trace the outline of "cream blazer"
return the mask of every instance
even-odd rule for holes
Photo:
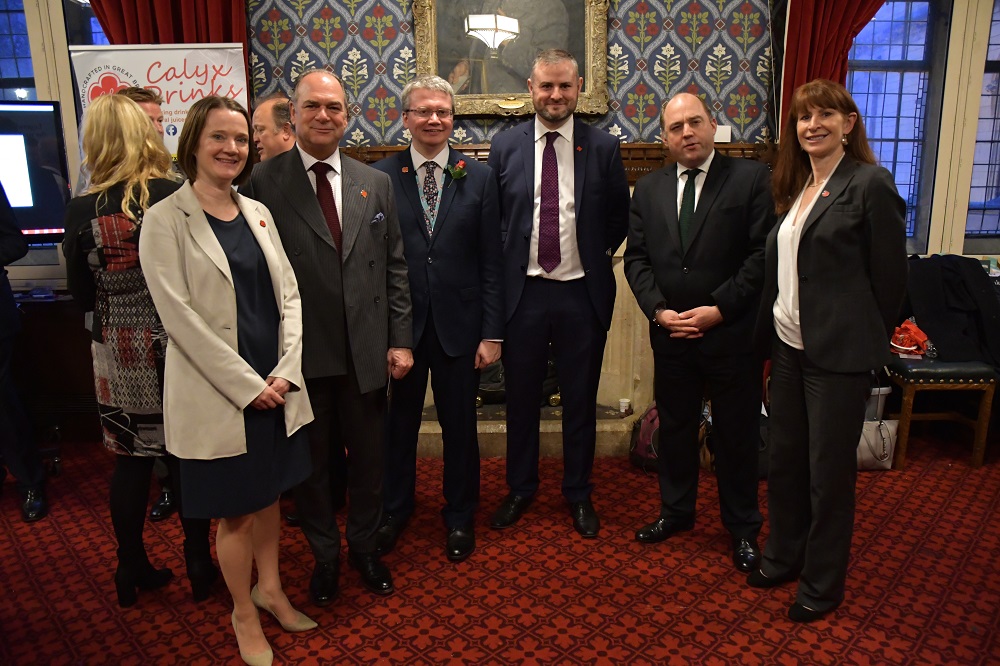
[[[183,459],[215,459],[246,453],[246,437],[243,412],[267,384],[239,355],[235,291],[229,263],[188,181],[181,189],[150,208],[144,216],[139,246],[140,260],[149,290],[168,337],[163,405],[167,451]],[[269,211],[263,204],[233,192],[233,196],[265,256],[280,316],[280,359],[270,375],[286,379],[293,387],[285,396],[284,416],[288,436],[314,419],[301,373],[302,328],[300,300],[297,283]]]

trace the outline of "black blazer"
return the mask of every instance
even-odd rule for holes
[[[13,337],[21,329],[20,315],[13,297],[5,266],[25,256],[28,251],[27,242],[16,222],[10,205],[2,186],[0,186],[0,338]]]
[[[574,197],[578,249],[585,273],[584,279],[595,311],[605,330],[610,328],[616,290],[611,257],[624,240],[628,226],[629,190],[618,140],[606,132],[592,127],[574,117]],[[518,305],[526,278],[533,221],[535,159],[534,120],[528,121],[497,135],[492,141],[488,162],[496,174],[501,195],[501,231],[504,242],[504,267],[506,292],[506,318],[510,319]]]
[[[905,244],[905,204],[896,189],[892,174],[882,167],[856,162],[846,156],[829,179],[804,223],[798,250],[798,274],[800,321],[805,355],[813,364],[832,372],[863,372],[879,368],[889,360],[889,337],[895,326],[906,289],[907,259]],[[767,238],[764,287],[755,335],[756,346],[761,354],[768,355],[775,335],[772,310],[778,293],[777,275],[778,271],[777,237],[780,220]]]
[[[650,341],[654,350],[666,353],[684,353],[690,349],[691,340],[670,338],[669,332],[652,321],[655,309],[662,307],[681,312],[700,306],[717,305],[723,317],[722,323],[706,332],[697,342],[701,350],[710,354],[728,354],[751,348],[751,340],[763,278],[765,240],[775,221],[768,169],[764,164],[744,159],[735,159],[716,152],[710,167],[696,208],[689,245],[686,251],[681,248],[677,206],[677,164],[668,166],[641,178],[636,186],[631,205],[629,236],[624,258],[626,277],[641,309],[650,320]]]
[[[490,168],[454,149],[450,150],[448,162],[451,167],[464,159],[466,176],[456,180],[446,171],[433,235],[428,235],[410,149],[406,149],[373,165],[377,169],[389,175],[398,203],[399,221],[407,263],[413,309],[413,347],[419,345],[430,311],[437,336],[445,352],[454,357],[475,353],[482,339],[503,339],[505,321],[504,310],[503,260],[500,230],[500,210],[496,180]]]

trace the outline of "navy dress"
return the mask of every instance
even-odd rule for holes
[[[207,460],[181,459],[183,506],[186,517],[205,518],[233,517],[253,513],[273,504],[282,493],[306,479],[312,471],[308,443],[302,428],[290,438],[286,436],[283,407],[261,410],[248,406],[243,410],[248,452],[237,456]],[[242,213],[229,223],[205,214],[227,257],[234,282],[237,308],[238,353],[262,378],[266,378],[278,363],[280,343],[279,336],[280,317],[267,264],[262,252]]]

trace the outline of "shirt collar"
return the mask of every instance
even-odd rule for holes
[[[324,160],[319,160],[304,151],[297,142],[295,146],[299,153],[306,171],[309,171],[314,164],[320,161],[324,162],[331,166],[338,175],[342,174],[341,165],[341,155],[339,151],[339,146],[334,153]]]
[[[447,166],[450,153],[450,147],[446,145],[439,153],[429,160],[433,162],[443,171]],[[411,144],[409,150],[415,168],[420,168],[428,159],[418,152],[416,148]]]
[[[574,124],[572,115],[568,117],[564,123],[557,130],[551,130],[542,124],[536,114],[534,121],[534,134],[536,142],[544,137],[548,132],[552,131],[556,132],[572,144],[573,140],[573,128]]]
[[[706,174],[708,173],[710,166],[714,159],[716,152],[714,147],[712,151],[704,162],[696,167],[697,169]],[[677,173],[678,178],[688,169],[679,163],[677,165],[678,168]]]

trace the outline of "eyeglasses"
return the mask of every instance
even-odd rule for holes
[[[442,108],[436,109],[420,108],[404,109],[404,112],[411,113],[422,119],[429,119],[432,115],[436,114],[438,118],[444,120],[452,117],[453,113],[451,109],[446,109]]]

